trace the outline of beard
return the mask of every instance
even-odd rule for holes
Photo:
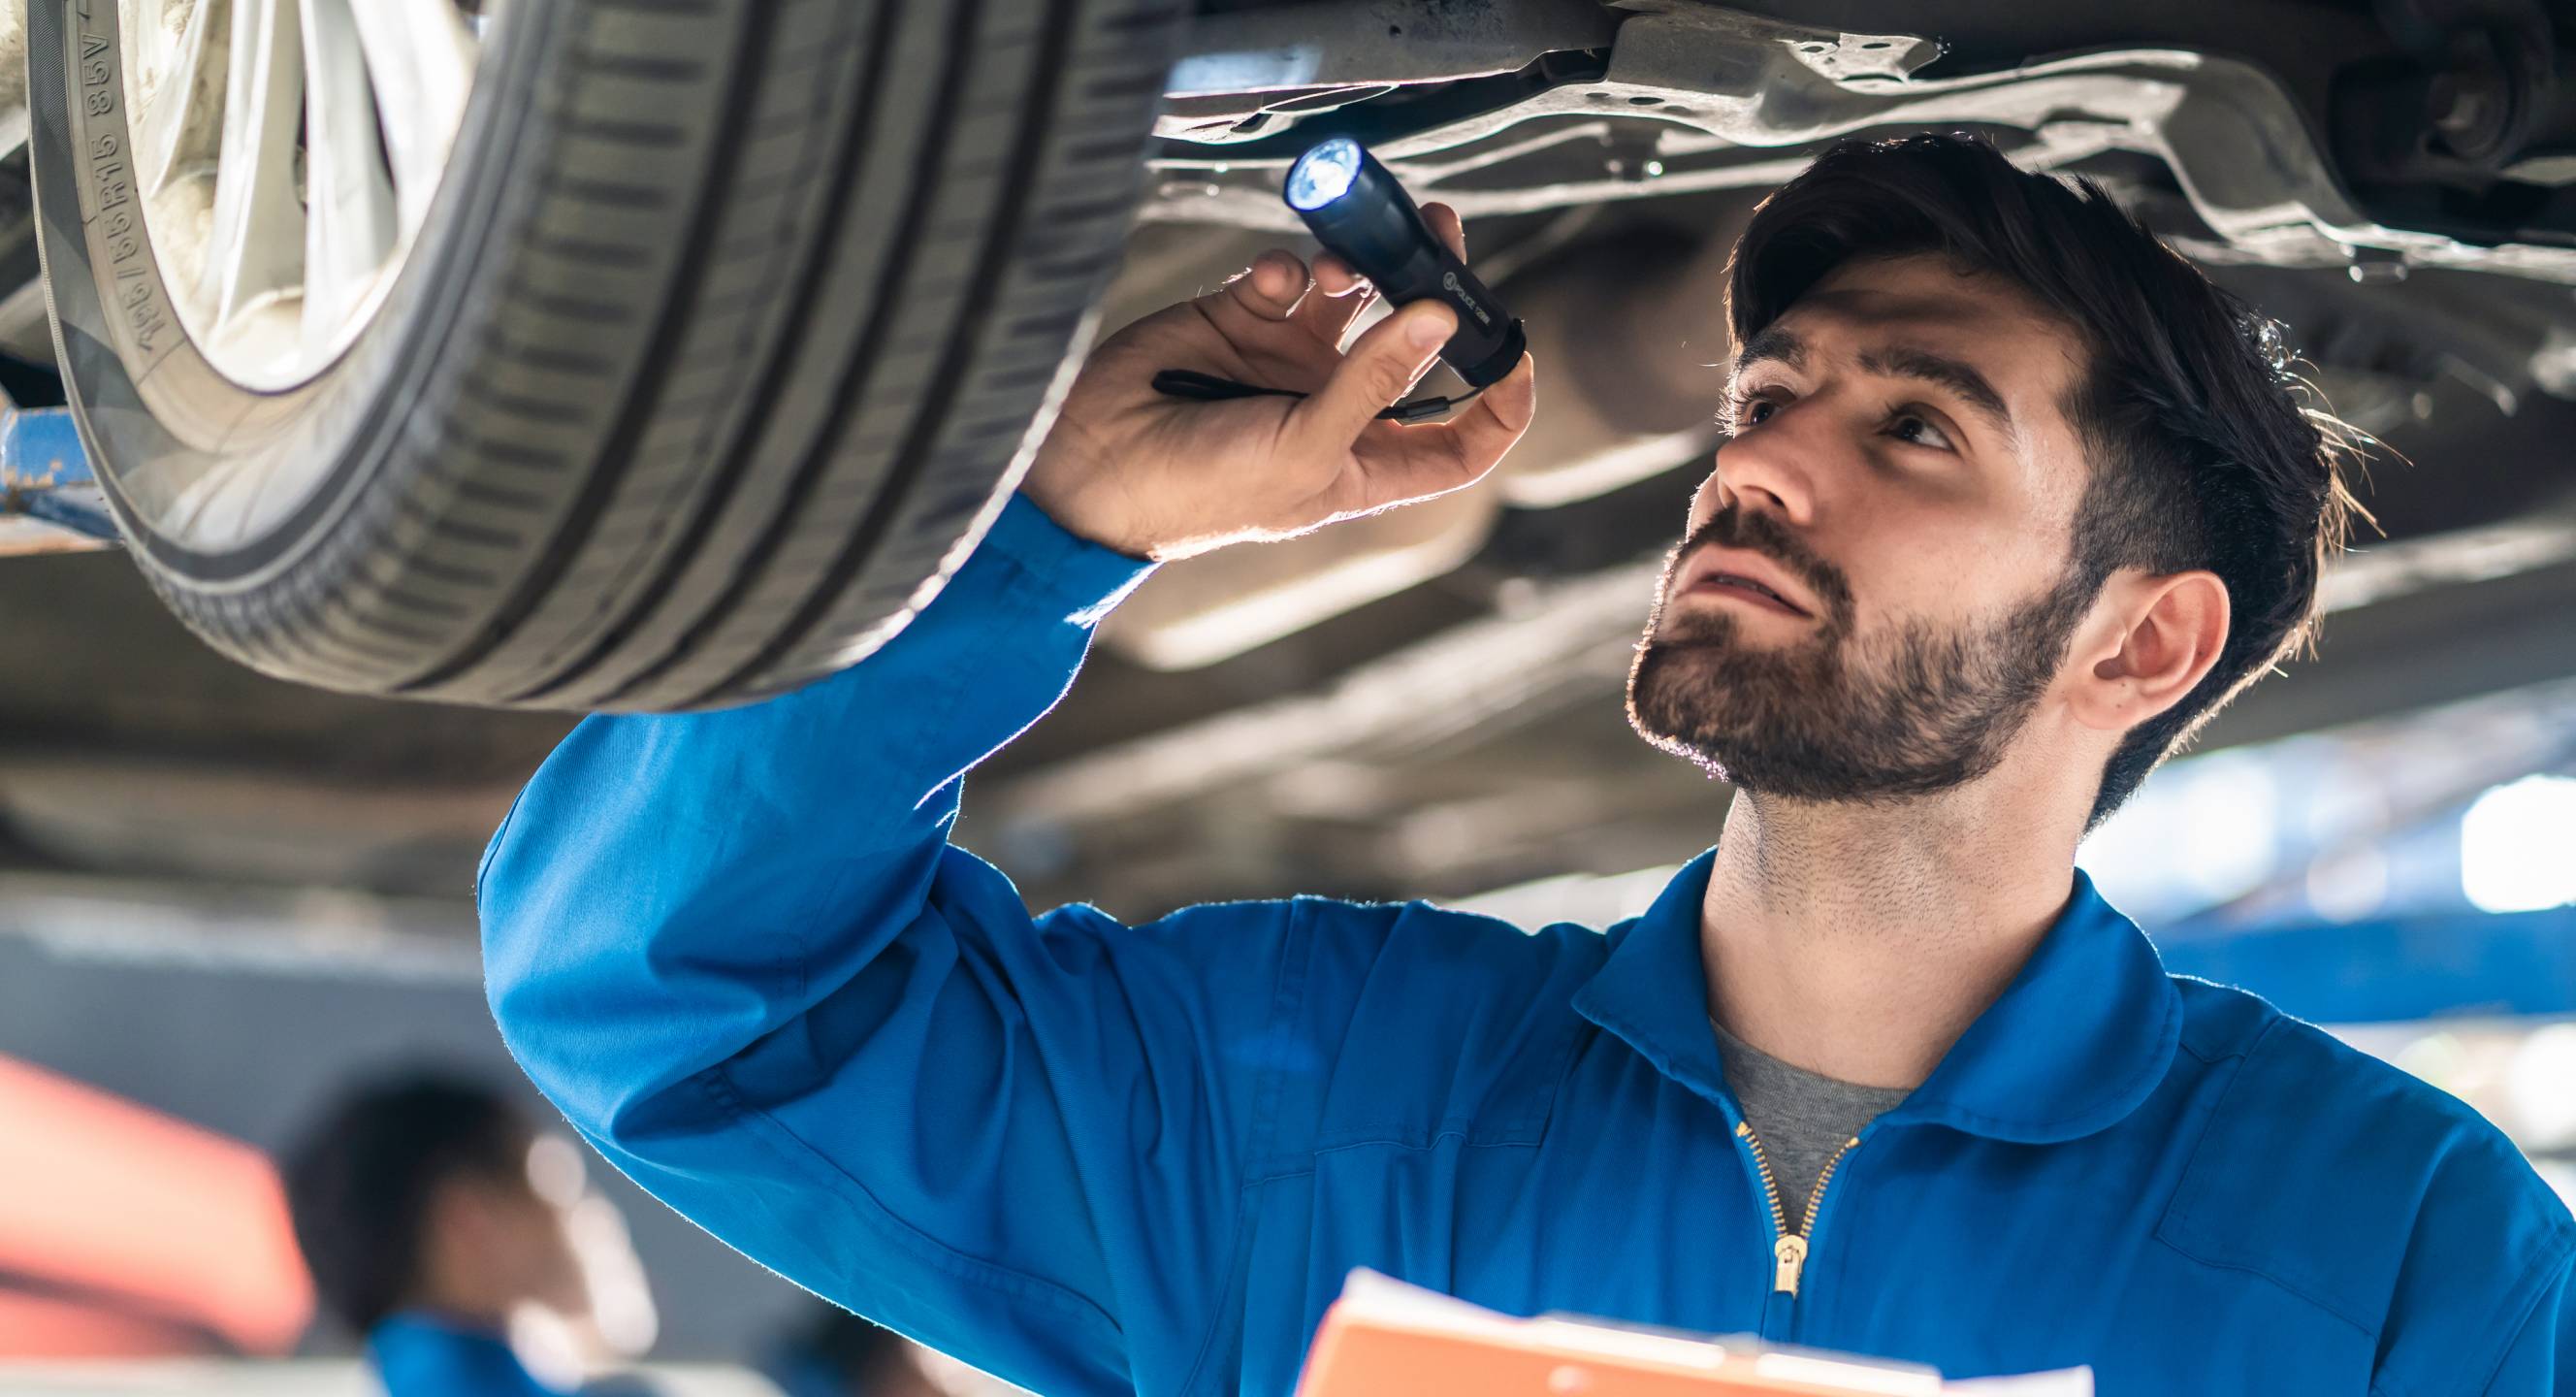
[[[1948,628],[1914,617],[1884,635],[1856,637],[1851,591],[1845,576],[1772,516],[1729,507],[1676,549],[1667,562],[1662,593],[1632,667],[1627,691],[1630,725],[1654,746],[1690,760],[1745,791],[1806,801],[1866,802],[1932,794],[1975,780],[1996,768],[2041,699],[2100,583],[2073,568],[2051,589],[2004,612]],[[1805,582],[1822,609],[1812,634],[1784,645],[1751,640],[1733,609],[1672,610],[1671,588],[1683,559],[1708,543],[1761,553]]]

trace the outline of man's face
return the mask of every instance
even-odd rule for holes
[[[1742,349],[1732,390],[1738,426],[1694,500],[1688,535],[1672,556],[1628,685],[1631,723],[1654,744],[1705,765],[1749,791],[1807,800],[1847,801],[1932,793],[1975,779],[1997,766],[2057,675],[2073,627],[2093,598],[2069,579],[2067,541],[2087,470],[2062,406],[2084,368],[2078,340],[2016,287],[1988,276],[1963,277],[1935,257],[1851,263],[1833,273]]]

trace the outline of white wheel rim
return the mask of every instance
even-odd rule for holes
[[[273,392],[306,383],[340,354],[373,317],[415,241],[449,157],[473,80],[481,19],[458,0],[118,0],[147,234],[187,333],[216,371],[246,388]]]

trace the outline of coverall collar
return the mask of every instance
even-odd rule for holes
[[[2180,1037],[2181,999],[2143,932],[2099,897],[2086,873],[2076,869],[2065,909],[1998,1000],[1977,1019],[1916,1091],[1880,1123],[1933,1123],[2001,1141],[2036,1144],[2077,1139],[2114,1125],[2140,1106],[2166,1075]],[[1631,1045],[1663,1074],[1735,1114],[1708,1019],[1700,938],[1701,909],[1715,854],[1711,848],[1683,867],[1642,917],[1609,933],[1617,942],[1606,962],[1574,999],[1578,1012]]]

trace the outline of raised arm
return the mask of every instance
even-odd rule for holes
[[[1222,1319],[1246,1168],[1264,1150],[1277,1031],[1287,1031],[1291,904],[1192,909],[1132,930],[1083,905],[1032,919],[1003,875],[947,842],[964,772],[1040,716],[1066,690],[1098,618],[1154,559],[1298,532],[1460,487],[1488,472],[1526,426],[1533,399],[1527,362],[1447,424],[1398,426],[1373,414],[1407,392],[1456,324],[1439,304],[1410,306],[1339,349],[1370,293],[1348,271],[1273,252],[1224,288],[1131,324],[1092,354],[1017,494],[959,574],[910,627],[850,672],[793,695],[729,713],[585,721],[544,765],[495,839],[479,882],[490,1000],[512,1052],[579,1130],[636,1181],[756,1259],[876,1320],[1040,1392],[1184,1389]],[[1147,385],[1163,367],[1198,369],[1307,393],[1196,403],[1158,396]],[[1435,204],[1432,219],[1458,245],[1455,216]]]
[[[491,1004],[511,1049],[538,1085],[609,1159],[645,1187],[752,1257],[828,1297],[1040,1391],[1134,1387],[1122,1325],[1204,1325],[1230,1236],[1240,1152],[1251,1130],[1242,1083],[1226,1076],[1225,1035],[1267,1006],[1272,954],[1238,922],[1224,938],[1196,935],[1188,919],[1131,931],[1082,906],[1033,920],[1001,873],[948,843],[963,771],[1039,716],[1069,684],[1098,613],[1145,565],[1074,538],[1016,497],[972,559],[917,622],[860,667],[787,698],[724,713],[589,719],[545,763],[494,840],[479,883]]]

